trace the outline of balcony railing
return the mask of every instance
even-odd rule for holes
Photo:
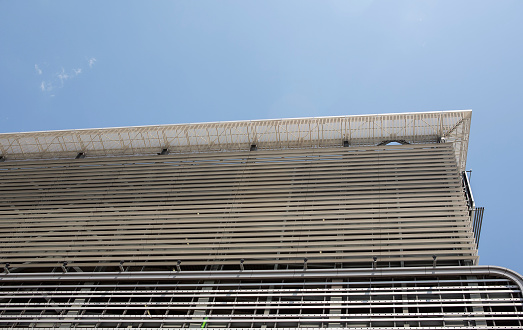
[[[479,243],[484,210],[484,207],[476,207],[475,203],[470,184],[470,181],[466,171],[462,171],[462,178],[463,186],[469,212],[469,215],[473,225],[473,231],[475,239],[476,247],[477,248],[479,247]]]

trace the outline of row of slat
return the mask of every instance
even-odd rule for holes
[[[188,279],[155,280],[150,274],[146,283],[142,282],[143,275],[139,273],[131,274],[122,281],[115,282],[110,273],[91,273],[89,282],[77,282],[64,276],[47,274],[44,279],[20,283],[16,279],[6,280],[0,286],[0,327],[101,327],[122,328],[197,327],[258,328],[268,324],[278,328],[316,327],[323,328],[365,329],[369,328],[396,329],[410,326],[434,329],[458,328],[463,329],[483,328],[494,329],[516,329],[522,326],[523,318],[521,291],[518,285],[510,280],[493,276],[470,276],[464,271],[462,276],[449,276],[423,277],[405,276],[400,279],[360,277],[336,277],[336,271],[326,272],[324,278],[309,278],[307,274],[298,275],[294,278],[281,280],[276,271],[271,278],[247,281],[210,279],[207,274],[193,275]]]
[[[181,259],[185,265],[237,264],[241,258],[248,264],[301,264],[306,257],[310,263],[364,263],[377,256],[379,263],[432,261],[432,255],[436,254],[439,262],[453,264],[476,261],[477,253],[453,149],[450,144],[349,148],[260,151],[225,153],[98,158],[94,159],[5,162],[0,165],[0,235],[4,238],[0,250],[0,262],[23,267],[57,266],[66,260],[71,267],[117,265],[122,260],[134,266],[171,266]]]

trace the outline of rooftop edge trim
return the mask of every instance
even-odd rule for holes
[[[456,160],[461,171],[465,169],[472,110],[451,111],[322,117],[241,121],[110,128],[30,132],[0,134],[0,155],[7,160],[52,159],[68,158],[73,159],[82,151],[87,157],[98,157],[155,154],[166,148],[171,153],[216,152],[229,151],[249,151],[252,145],[256,145],[256,150],[272,150],[276,149],[333,147],[346,145],[353,146],[373,146],[391,141],[401,141],[401,143],[418,144],[445,142],[452,143],[455,149]]]

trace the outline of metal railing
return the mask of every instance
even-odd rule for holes
[[[476,248],[479,248],[479,243],[481,231],[484,209],[484,207],[476,207],[470,184],[470,181],[466,171],[462,171],[462,179],[464,191],[466,197],[469,214],[471,221],[472,221],[473,231],[475,239]]]

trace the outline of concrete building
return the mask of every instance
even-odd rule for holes
[[[269,120],[0,134],[0,230],[3,241],[0,247],[0,327],[97,328],[340,328],[523,329],[522,276],[503,267],[478,265],[478,247],[483,209],[475,206],[465,170],[471,111],[438,112]]]

